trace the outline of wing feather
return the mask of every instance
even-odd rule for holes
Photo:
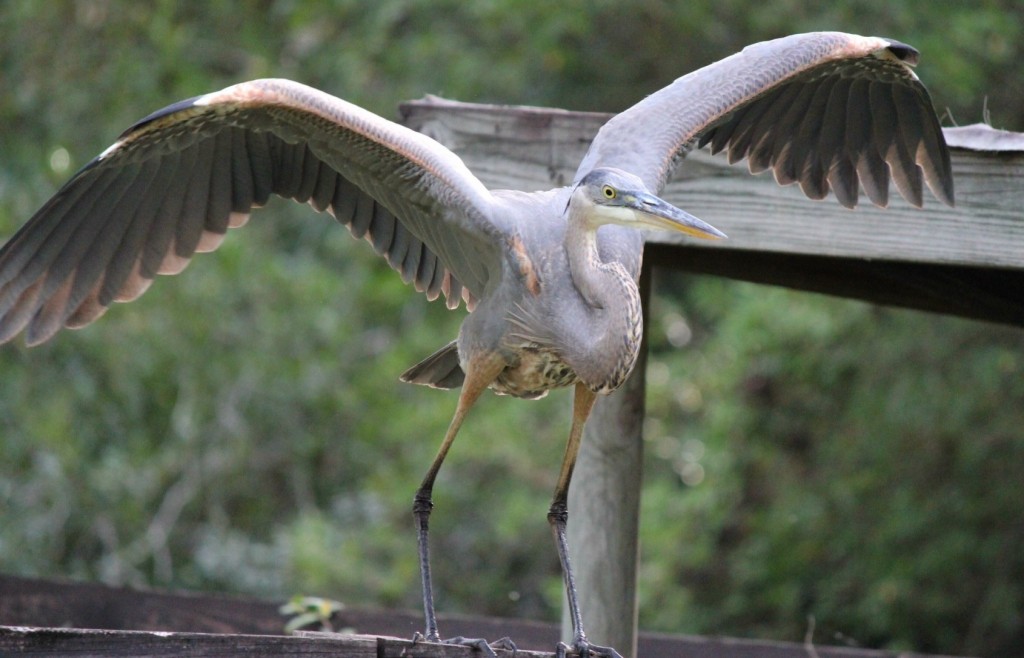
[[[97,194],[71,194],[66,197],[60,194],[46,205],[59,218],[70,216],[70,221],[51,220],[40,224],[40,236],[19,232],[10,241],[35,255],[31,258],[14,259],[23,262],[22,271],[27,272],[27,277],[0,276],[6,282],[0,290],[0,315],[5,321],[0,323],[0,338],[12,336],[26,328],[32,328],[34,314],[47,303],[52,296],[62,296],[71,274],[67,262],[73,260],[91,238],[87,219],[92,212],[102,212],[106,198],[103,193],[114,186],[114,177],[96,171],[95,178]],[[134,167],[125,174],[129,182],[133,179],[136,171]],[[80,209],[80,213],[71,213],[72,209]],[[32,331],[39,332],[38,326]],[[120,196],[118,189],[114,195]]]
[[[251,155],[247,138],[245,133],[238,129],[233,128],[228,131],[232,134],[229,166],[231,178],[231,211],[235,213],[248,213],[254,204],[256,196],[256,184],[254,178],[254,171],[256,167],[251,164]],[[229,216],[228,227],[231,223]]]
[[[232,171],[233,161],[233,130],[225,130],[216,135],[213,140],[214,146],[210,161],[209,186],[206,209],[204,216],[205,221],[199,224],[206,232],[222,235],[226,233],[230,216],[233,209],[234,188],[235,183]],[[196,249],[200,251],[210,251],[210,249]],[[205,234],[199,241],[205,240]]]
[[[800,85],[799,91],[779,120],[773,131],[775,135],[771,162],[774,170],[776,181],[781,185],[789,185],[798,181],[800,172],[797,160],[799,143],[793,140],[792,136],[797,132],[802,124],[809,120],[807,111],[815,90],[811,85]]]
[[[851,83],[850,96],[847,102],[847,127],[844,137],[844,155],[853,162],[857,180],[873,204],[885,208],[888,204],[889,171],[887,166],[875,147],[871,115],[861,107],[862,99],[868,96],[871,82],[865,78],[857,78]]]
[[[329,208],[334,197],[339,177],[325,162],[319,161],[319,170],[316,176],[316,185],[309,198],[309,202],[315,210],[321,212],[325,211]]]
[[[190,148],[181,152],[180,162],[175,176],[167,181],[168,190],[150,223],[150,230],[146,237],[145,245],[141,257],[139,272],[144,278],[151,279],[161,273],[173,273],[165,263],[173,253],[174,238],[178,224],[184,216],[184,206],[191,175],[197,165],[197,150]]]
[[[32,318],[27,328],[29,342],[33,344],[46,340],[56,332],[89,294],[106,261],[108,262],[112,251],[104,241],[111,231],[127,223],[141,202],[143,194],[142,189],[151,179],[154,166],[136,165],[133,170],[128,185],[119,189],[114,193],[97,197],[96,202],[90,206],[86,221],[80,221],[73,234],[49,266],[45,282],[39,296],[46,301]],[[125,210],[112,215],[110,222],[102,223],[91,221],[91,216],[109,214],[115,205]],[[75,267],[89,251],[94,255],[84,267]]]
[[[374,219],[369,231],[369,239],[375,251],[379,255],[383,255],[391,252],[394,239],[396,223],[390,220],[387,210],[381,205],[377,205],[375,212]]]
[[[784,138],[780,129],[781,119],[788,109],[794,104],[803,89],[798,85],[784,85],[775,90],[776,95],[774,102],[762,104],[753,104],[764,108],[758,123],[750,128],[751,136],[750,148],[747,152],[749,169],[753,174],[768,170],[773,166],[776,141],[782,142]]]
[[[105,223],[96,223],[100,227],[90,244],[83,246],[88,250],[89,258],[82,258],[80,253],[68,259],[63,267],[54,268],[54,272],[67,270],[74,275],[67,278],[74,282],[62,308],[54,308],[53,324],[40,334],[44,340],[50,337],[75,315],[87,300],[93,300],[86,307],[94,306],[98,302],[104,283],[105,273],[119,273],[121,268],[114,261],[123,237],[127,237],[135,218],[148,203],[151,189],[161,169],[159,161],[151,160],[142,164],[139,172],[132,184],[118,202],[118,212]],[[75,321],[80,322],[84,312]]]
[[[104,308],[114,300],[135,298],[128,295],[139,286],[139,282],[133,279],[141,260],[141,256],[154,215],[154,209],[163,205],[169,193],[165,186],[150,184],[161,178],[172,178],[180,166],[181,154],[175,153],[168,158],[152,160],[148,163],[153,169],[146,191],[146,195],[130,217],[130,223],[120,238],[116,235],[117,231],[111,231],[112,235],[104,243],[106,249],[110,249],[109,257],[92,259],[98,267],[103,267],[101,284],[94,289],[96,299],[94,304]],[[96,314],[103,311],[94,306],[89,310],[81,309],[76,312],[75,326],[85,326],[88,317],[100,317]]]
[[[774,100],[767,102],[748,105],[746,110],[735,130],[735,134],[728,146],[728,161],[733,164],[743,159],[751,150],[755,140],[760,136],[757,127],[773,104]],[[768,93],[777,98],[785,90],[781,88]],[[749,166],[754,167],[752,158]],[[767,169],[767,163],[761,170]]]
[[[443,293],[453,309],[463,300],[472,305],[501,271],[500,247],[505,231],[489,193],[456,156],[435,141],[312,88],[284,80],[258,80],[178,103],[144,118],[60,189],[0,250],[0,343],[26,330],[29,344],[42,343],[64,326],[80,327],[98,318],[112,302],[132,300],[145,291],[156,274],[181,272],[195,253],[216,249],[229,228],[244,224],[253,207],[264,205],[272,193],[309,204],[316,210],[330,212],[357,237],[365,237],[401,276],[432,299]]]
[[[953,200],[951,165],[948,149],[939,147],[942,130],[935,115],[917,104],[913,103],[913,91],[905,85],[893,86],[893,99],[899,113],[901,125],[911,125],[915,130],[903,132],[903,139],[908,153],[920,169],[925,181],[936,197],[951,205]]]
[[[827,195],[829,188],[826,178],[827,170],[826,159],[831,160],[832,153],[819,148],[819,139],[822,134],[826,108],[837,81],[836,77],[828,77],[812,87],[814,91],[805,110],[806,119],[799,124],[793,148],[796,165],[796,177],[804,194],[813,199],[820,200]]]
[[[397,235],[395,254],[402,257],[400,271],[401,278],[406,283],[414,282],[423,251],[423,247],[422,243],[410,241],[408,232],[400,231]],[[420,293],[422,289],[417,288]],[[400,248],[396,245],[401,245]]]
[[[275,141],[277,152],[274,162],[275,183],[273,191],[284,198],[296,198],[301,184],[303,160],[305,149],[303,144],[293,144],[282,141]]]
[[[831,188],[840,204],[848,208],[855,208],[858,198],[856,170],[852,161],[846,153],[844,147],[845,141],[844,136],[848,129],[848,100],[853,80],[849,78],[838,78],[831,90],[823,114],[818,146],[813,150],[820,154],[826,154],[820,160],[823,175],[828,179],[822,188],[826,191]]]
[[[245,132],[249,168],[253,182],[253,206],[264,206],[273,192],[274,179],[273,161],[268,140],[269,135],[263,132],[251,131]],[[244,167],[246,162],[242,162]]]
[[[907,149],[902,136],[897,130],[896,122],[891,119],[899,113],[892,96],[892,87],[875,80],[870,87],[870,101],[873,120],[873,131],[877,138],[877,150],[879,155],[889,166],[890,175],[901,195],[914,205],[920,207],[922,203],[922,181],[920,171]]]
[[[176,224],[173,242],[173,250],[161,264],[161,273],[176,274],[182,271],[198,245],[205,222],[212,191],[213,165],[216,137],[211,139],[198,141],[195,145],[196,159],[190,174],[190,180],[184,190],[183,203],[179,217],[172,219]],[[101,217],[95,221],[102,221]]]

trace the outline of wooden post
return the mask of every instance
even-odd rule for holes
[[[570,488],[568,532],[570,559],[575,572],[584,628],[592,643],[616,648],[625,658],[637,656],[637,583],[639,512],[643,451],[642,428],[644,413],[646,359],[646,324],[651,284],[651,268],[645,264],[640,283],[645,320],[644,344],[633,373],[624,385],[612,395],[599,400],[588,423]],[[565,642],[571,639],[572,631],[567,609],[563,606],[562,634]]]

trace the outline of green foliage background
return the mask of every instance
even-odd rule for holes
[[[30,350],[13,343],[0,351],[0,571],[285,597],[297,591],[332,596],[354,605],[419,606],[410,496],[453,411],[455,396],[397,383],[397,374],[455,335],[461,315],[420,299],[328,217],[274,202],[217,251],[91,327]],[[1024,655],[1024,379],[1024,335],[1018,330],[705,278],[660,274],[653,311],[642,527],[641,624],[643,629],[801,640],[813,616],[819,642],[996,656]],[[1017,2],[835,1],[826,6],[793,0],[535,2],[530,0],[173,2],[81,1],[0,3],[0,236],[9,236],[65,180],[133,121],[164,104],[254,77],[289,77],[317,86],[390,117],[398,101],[431,93],[466,100],[617,111],[676,77],[758,40],[816,28],[898,37],[923,51],[920,71],[941,111],[963,124],[989,117],[996,126],[1024,130],[1024,12]],[[529,404],[487,397],[473,414],[441,476],[432,523],[440,609],[550,619],[558,616],[560,580],[544,517],[567,427],[567,395]]]

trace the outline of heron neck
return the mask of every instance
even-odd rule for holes
[[[589,306],[595,309],[613,308],[616,304],[621,305],[624,291],[622,286],[636,288],[635,284],[620,263],[607,263],[602,260],[598,244],[598,229],[600,224],[592,218],[593,207],[589,203],[574,195],[570,201],[568,223],[565,239],[565,249],[574,285]]]
[[[636,283],[621,262],[606,262],[601,259],[598,244],[596,227],[585,221],[573,221],[571,216],[564,244],[574,285],[592,311],[593,317],[587,328],[589,334],[585,345],[576,346],[579,350],[599,358],[582,358],[574,360],[574,368],[578,376],[593,390],[603,392],[614,390],[623,382],[632,369],[638,355],[642,332],[642,315],[639,292]],[[607,369],[606,363],[613,363],[615,368]]]
[[[611,274],[607,263],[601,260],[597,239],[597,229],[584,221],[571,221],[566,236],[566,250],[572,278],[576,288],[590,307],[597,309],[603,309],[607,307],[611,297],[618,287],[614,285],[609,290],[609,279]]]

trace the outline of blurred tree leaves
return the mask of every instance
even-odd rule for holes
[[[1024,466],[1024,388],[1021,378],[1024,337],[1019,330],[829,299],[781,290],[709,280],[693,281],[677,275],[664,277],[661,287],[684,291],[671,301],[663,296],[661,316],[704,319],[708,324],[692,328],[696,349],[681,351],[664,343],[653,345],[652,374],[664,367],[673,377],[650,381],[647,440],[651,448],[643,511],[645,556],[695,552],[676,558],[675,568],[645,558],[646,582],[669,579],[687,586],[685,600],[666,590],[640,589],[653,626],[697,612],[703,632],[730,633],[739,626],[760,638],[780,631],[796,640],[812,615],[822,642],[851,638],[857,644],[935,652],[1018,655],[1023,561],[1017,550],[1024,524],[1015,484]],[[705,478],[696,488],[659,477],[693,441],[700,441]],[[677,391],[693,387],[706,403],[696,407]]]
[[[419,606],[410,497],[455,408],[454,395],[397,384],[397,374],[455,335],[461,315],[425,302],[327,216],[274,201],[220,248],[92,326],[30,350],[14,343],[0,348],[0,569],[9,572],[287,596],[297,591],[337,598],[351,605]],[[1020,331],[739,284],[662,273],[654,306],[642,527],[641,626],[648,629],[800,640],[813,616],[819,642],[989,655],[1019,655],[1024,642],[1023,520],[1018,483],[1024,471],[1023,339]],[[136,119],[168,103],[254,77],[281,76],[312,84],[390,117],[399,101],[433,92],[465,100],[617,111],[682,74],[762,39],[818,28],[898,37],[924,52],[919,70],[938,106],[963,124],[979,120],[986,105],[996,126],[1022,130],[1022,10],[1018,2],[753,2],[749,0],[538,3],[528,0],[171,2],[78,1],[0,4],[0,236],[8,236],[65,180]],[[560,600],[559,571],[544,518],[568,422],[566,395],[528,404],[487,396],[470,418],[437,486],[433,544],[440,609],[554,619]]]

